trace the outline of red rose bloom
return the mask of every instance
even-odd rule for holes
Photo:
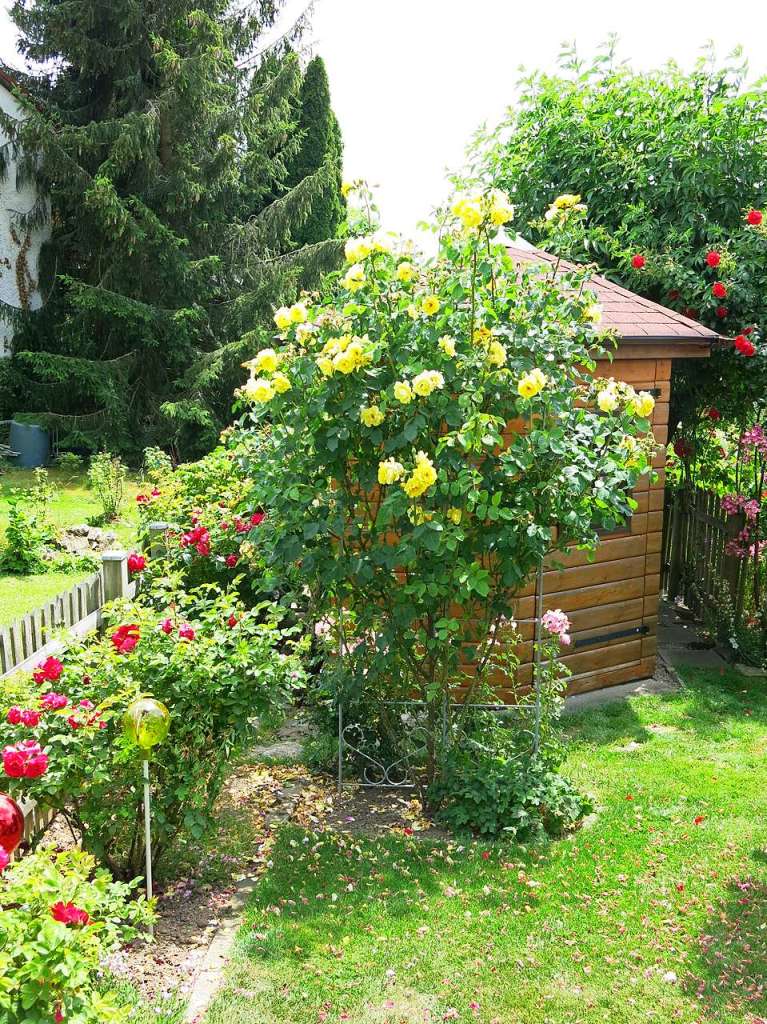
[[[235,528],[237,533],[241,533],[248,532],[250,528],[250,524],[242,519],[241,517],[235,515],[234,520]]]
[[[685,439],[679,438],[674,443],[673,449],[676,455],[681,459],[689,457],[692,452],[692,447]]]
[[[165,633],[166,635],[170,635],[173,631],[173,624],[171,618],[166,618],[161,622],[160,627],[161,631]]]
[[[158,487],[154,487],[151,492],[151,497],[156,497],[160,496],[161,492],[159,488]]]
[[[727,317],[729,312],[728,307],[719,305],[716,309],[715,313],[718,318],[723,319]]]
[[[250,520],[251,526],[258,526],[262,523],[265,518],[265,513],[260,511],[253,513]]]
[[[675,289],[671,289],[668,293],[668,297],[670,301],[676,301],[680,298],[680,294],[679,290]]]
[[[145,556],[132,551],[127,558],[127,566],[128,570],[131,575],[141,572],[146,568],[146,560]]]
[[[748,326],[744,328],[743,327],[742,334],[748,336],[752,334],[754,330],[754,326]]]
[[[196,633],[189,623],[184,623],[179,627],[178,634],[180,639],[191,641],[195,639]]]
[[[40,723],[40,712],[32,709],[25,709],[21,715],[21,721],[23,725],[29,728],[34,728]]]
[[[237,617],[232,613],[227,620],[227,624],[229,628],[234,628],[237,624]]]
[[[238,559],[236,554],[229,554],[225,560],[227,567],[233,568],[237,565]]]
[[[84,926],[88,925],[90,921],[90,917],[88,913],[71,902],[65,903],[59,901],[51,906],[51,912],[53,919],[66,925],[73,925]]]
[[[65,1017],[61,1008],[61,1004],[57,1003],[55,1008],[54,1017],[54,1024],[61,1024],[65,1021]]]
[[[21,723],[22,719],[22,710],[16,706],[12,706],[8,711],[6,717],[8,724],[17,725]]]
[[[705,260],[708,266],[712,268],[718,267],[721,261],[721,257],[720,253],[714,250],[710,250],[706,255]]]
[[[735,349],[742,355],[749,358],[755,354],[756,350],[754,345],[745,335],[741,334],[736,337],[734,343]]]
[[[146,503],[150,500],[146,494],[141,493],[137,494],[135,499],[138,504],[142,504]]]
[[[748,212],[746,216],[747,223],[754,226],[757,226],[761,224],[763,219],[763,214],[761,210],[751,208]]]
[[[26,763],[26,759],[25,755],[14,747],[8,745],[2,752],[3,768],[7,776],[11,778],[22,778],[24,775],[24,768]]]
[[[38,685],[45,681],[53,682],[59,679],[64,670],[64,666],[60,660],[50,655],[45,661],[38,665],[33,674],[33,679]]]
[[[635,254],[631,260],[631,264],[634,269],[641,269],[646,265],[646,260],[644,256],[640,254]]]
[[[3,749],[2,754],[3,765],[6,775],[12,778],[35,778],[44,774],[48,766],[48,757],[42,750],[39,744],[33,740],[27,740],[19,743],[14,746],[8,746]]]
[[[118,652],[127,654],[131,652],[137,644],[140,637],[139,628],[137,624],[126,624],[120,626],[111,636],[111,641]]]
[[[724,299],[727,295],[727,288],[721,281],[717,281],[712,285],[711,290],[713,296],[719,299]]]

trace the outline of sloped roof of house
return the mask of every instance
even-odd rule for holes
[[[694,320],[630,291],[599,275],[593,275],[588,286],[596,294],[603,311],[601,326],[614,329],[623,341],[642,342],[678,342],[686,340],[712,343],[720,337],[717,333]],[[545,262],[554,265],[557,258],[551,254],[524,243],[507,246],[512,259],[520,263]],[[574,264],[561,260],[561,270],[572,269]]]

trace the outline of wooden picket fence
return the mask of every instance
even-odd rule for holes
[[[698,616],[708,607],[716,605],[718,599],[717,592],[722,585],[726,586],[734,605],[739,607],[743,583],[742,560],[726,552],[729,542],[735,539],[745,523],[742,514],[729,516],[722,510],[720,496],[700,488],[693,491],[667,491],[664,509],[662,575],[662,589],[671,601],[680,599]]]
[[[41,607],[19,618],[6,627],[0,627],[0,680],[19,671],[28,671],[43,658],[58,651],[63,644],[56,636],[63,630],[71,636],[82,636],[100,627],[102,610],[106,603],[121,597],[132,596],[133,588],[128,579],[127,556],[125,552],[106,552],[102,557],[102,566],[99,571],[58,595]]]

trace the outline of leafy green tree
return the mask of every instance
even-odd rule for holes
[[[20,407],[59,428],[70,442],[131,452],[151,443],[174,443],[189,454],[208,447],[227,418],[243,313],[249,328],[262,321],[272,303],[293,295],[300,282],[338,259],[337,244],[300,248],[295,238],[329,176],[325,167],[289,186],[287,173],[299,142],[292,114],[302,79],[298,60],[283,41],[261,58],[252,57],[284,4],[265,0],[234,8],[225,0],[70,0],[17,0],[11,11],[30,70],[23,84],[37,104],[23,123],[1,120],[14,148],[22,152],[21,173],[37,178],[40,200],[21,228],[51,216],[52,236],[47,257],[49,299],[43,311],[27,318],[15,344],[14,380]]]
[[[326,165],[331,172],[329,181],[312,205],[311,212],[297,235],[297,239],[304,244],[335,236],[345,212],[341,189],[343,144],[339,124],[331,107],[329,85],[324,60],[316,56],[308,65],[301,84],[299,126],[302,136],[301,146],[291,166],[290,181],[294,185]]]
[[[511,194],[525,235],[533,242],[549,245],[546,207],[561,193],[578,193],[589,210],[585,232],[567,237],[566,255],[597,262],[607,275],[627,287],[697,319],[720,332],[729,341],[716,349],[712,359],[678,364],[673,391],[672,429],[680,419],[688,433],[712,405],[744,425],[767,400],[767,358],[758,344],[767,324],[767,236],[763,224],[750,223],[767,199],[763,170],[767,156],[767,91],[762,83],[746,86],[747,67],[736,55],[720,67],[710,51],[688,75],[673,63],[655,71],[638,73],[616,58],[613,39],[601,54],[586,64],[571,49],[564,54],[559,75],[535,73],[523,80],[518,102],[492,137],[489,152],[483,145],[474,152],[474,169]],[[755,326],[747,337],[757,351],[750,357],[748,345],[735,348],[731,341]]]

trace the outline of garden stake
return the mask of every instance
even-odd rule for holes
[[[146,758],[143,762],[144,796],[145,840],[146,870],[146,886],[147,902],[152,899],[153,891],[152,868],[151,835],[150,781],[149,768],[149,762]],[[154,938],[154,927],[150,923],[149,928],[149,936]]]
[[[536,583],[535,636],[534,673],[535,699],[535,715],[533,753],[538,755],[540,740],[541,692],[540,678],[541,672],[541,638],[543,607],[543,557],[539,562],[536,574]]]

